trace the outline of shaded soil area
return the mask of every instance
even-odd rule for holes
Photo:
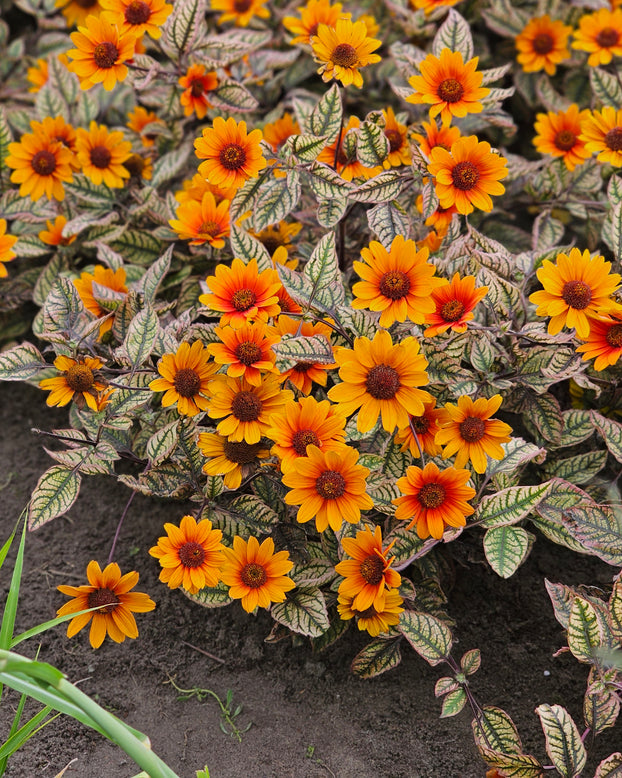
[[[307,642],[265,644],[272,622],[265,611],[251,618],[238,605],[207,611],[158,582],[159,565],[146,553],[161,533],[164,521],[179,522],[185,506],[136,496],[123,527],[116,556],[123,572],[136,568],[141,575],[137,590],[148,592],[158,604],[155,612],[138,615],[139,638],[117,645],[108,640],[97,652],[89,647],[87,629],[69,641],[62,626],[22,645],[25,654],[51,662],[105,707],[150,736],[153,748],[183,778],[193,778],[196,769],[208,765],[212,778],[327,778],[483,778],[486,769],[472,743],[470,710],[453,719],[439,720],[440,704],[432,692],[443,668],[431,668],[406,645],[400,667],[367,682],[350,675],[349,663],[367,640],[353,630],[323,654],[315,655]],[[472,681],[472,691],[480,704],[500,705],[514,717],[527,750],[547,762],[542,734],[534,709],[543,702],[564,704],[580,723],[587,670],[567,654],[551,657],[564,643],[563,632],[555,620],[543,583],[544,576],[569,584],[608,584],[615,570],[601,562],[566,551],[539,538],[527,562],[511,580],[501,581],[485,564],[479,537],[444,549],[451,572],[450,613],[457,623],[455,655],[477,646],[482,650],[482,667]],[[56,591],[57,584],[83,584],[88,560],[106,561],[117,524],[130,492],[110,479],[85,478],[79,499],[69,514],[28,535],[17,631],[50,619],[66,598]],[[43,393],[25,385],[0,385],[2,484],[11,479],[0,492],[1,542],[7,537],[38,478],[51,462],[43,450],[44,438],[29,432],[32,427],[47,429],[66,424],[67,412],[46,408]],[[9,762],[8,777],[53,776],[71,762],[65,778],[128,778],[140,771],[120,750],[64,715],[42,731]],[[169,679],[180,687],[210,689],[224,699],[228,689],[244,708],[237,721],[241,728],[251,725],[240,741],[220,730],[220,713],[214,698],[180,700]],[[620,725],[599,737],[590,752],[590,766],[620,746]],[[5,692],[0,709],[0,742],[4,741],[19,696]],[[0,571],[3,599],[8,585],[9,569]],[[193,646],[215,655],[221,663],[197,651]]]

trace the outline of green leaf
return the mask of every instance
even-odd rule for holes
[[[61,116],[67,121],[70,121],[70,115],[69,108],[60,93],[52,84],[48,82],[37,92],[35,100],[35,105],[38,118],[42,119],[48,116],[52,117]]]
[[[309,130],[312,135],[325,137],[327,143],[330,144],[336,140],[342,126],[343,110],[339,87],[334,83],[322,97],[311,113],[308,120]]]
[[[233,81],[226,81],[219,84],[214,90],[209,92],[209,100],[215,107],[228,112],[247,112],[256,110],[258,106],[257,100],[248,89],[241,84]]]
[[[473,367],[481,373],[488,374],[492,368],[495,356],[495,353],[491,343],[485,333],[480,333],[477,337],[472,340],[469,358]]]
[[[530,461],[535,460],[540,464],[546,456],[546,449],[534,445],[519,437],[513,437],[510,442],[502,445],[506,456],[501,460],[494,460],[489,458],[486,475],[491,476],[501,473],[511,473]]]
[[[49,293],[57,278],[64,272],[68,270],[69,264],[65,255],[56,253],[41,272],[36,282],[33,292],[33,301],[42,308]]]
[[[609,602],[610,624],[612,635],[618,640],[622,642],[622,578],[618,578],[614,584],[612,594]]]
[[[236,193],[230,205],[229,211],[231,223],[233,223],[253,209],[260,188],[268,175],[268,171],[264,171],[256,178],[249,179]]]
[[[376,638],[357,654],[351,665],[351,671],[356,675],[363,678],[372,678],[398,666],[401,661],[400,640],[395,638]]]
[[[179,425],[178,421],[174,421],[158,429],[148,440],[146,446],[146,455],[148,458],[151,466],[157,466],[169,457],[176,447],[178,440],[178,429]]]
[[[334,568],[334,563],[330,560],[322,558],[312,558],[308,561],[303,563],[296,563],[291,571],[288,575],[295,581],[298,587],[311,586],[321,586],[333,580],[337,575]]]
[[[610,214],[611,226],[609,246],[610,245],[615,257],[619,262],[622,257],[622,204],[618,203],[612,207]],[[608,234],[605,228],[604,235]]]
[[[395,542],[391,549],[391,556],[394,557],[393,567],[397,569],[403,569],[404,564],[408,562],[412,557],[416,553],[422,548],[423,542],[414,530],[406,530],[405,525],[394,528],[385,538],[386,544]]]
[[[300,184],[298,174],[294,170],[282,178],[273,178],[268,185],[263,187],[258,195],[253,212],[253,222],[255,229],[259,231],[282,220],[295,208],[300,196]]]
[[[302,161],[310,162],[314,161],[319,153],[327,144],[327,136],[323,135],[319,136],[312,134],[291,135],[286,141],[281,150],[285,154],[292,154]]]
[[[515,486],[504,489],[491,496],[484,497],[480,502],[473,519],[481,522],[488,528],[505,526],[517,523],[526,517],[539,506],[541,502],[549,493],[552,487],[552,482],[548,481],[541,484],[530,486]]]
[[[158,317],[151,305],[147,304],[131,321],[121,350],[129,359],[133,367],[137,367],[143,364],[150,356],[158,331],[159,324]]]
[[[522,744],[517,730],[510,716],[502,709],[492,706],[486,706],[482,708],[480,716],[473,720],[472,726],[475,742],[480,752],[485,748],[501,754],[520,754],[522,750]]]
[[[40,240],[37,235],[31,234],[26,234],[19,237],[19,239],[13,248],[18,257],[22,258],[43,256],[50,253],[50,246],[47,245]]]
[[[572,603],[569,616],[568,627],[568,644],[571,651],[579,662],[592,663],[595,657],[595,649],[603,645],[603,637],[595,610],[588,601],[577,597]]]
[[[622,773],[622,752],[615,752],[605,759],[598,765],[594,778],[619,778]]]
[[[545,440],[550,442],[554,445],[558,445],[561,440],[563,427],[563,419],[560,405],[556,397],[548,393],[537,396],[530,397],[528,405],[528,416],[530,421],[533,422],[540,433]]]
[[[278,516],[274,509],[263,502],[260,498],[255,495],[239,495],[220,507],[226,509],[230,516],[235,520],[249,526],[254,530],[264,532],[269,532],[271,527],[278,523]]]
[[[121,457],[112,445],[105,441],[100,441],[97,446],[87,446],[58,451],[53,451],[44,447],[45,452],[53,459],[64,467],[76,470],[85,475],[110,475],[114,473],[113,463]]]
[[[618,462],[622,462],[622,425],[605,417],[592,410],[592,421],[594,428],[602,437],[608,449]]]
[[[138,264],[144,266],[150,266],[161,254],[161,242],[149,232],[140,230],[127,230],[111,244],[111,248],[123,256],[124,260],[128,263]]]
[[[442,710],[440,715],[440,719],[452,717],[459,714],[464,707],[467,701],[466,693],[463,688],[449,693],[444,697],[442,704]]]
[[[293,299],[302,306],[306,307],[313,298],[314,288],[308,279],[302,274],[276,262],[276,269],[280,280],[284,288]]]
[[[480,667],[481,663],[481,653],[479,649],[471,649],[464,654],[461,660],[461,670],[466,676],[475,674]]]
[[[234,256],[243,260],[247,263],[253,259],[257,260],[259,270],[272,269],[273,267],[272,261],[268,252],[264,245],[255,237],[234,223],[231,223],[231,231],[229,239],[232,252]]]
[[[608,455],[606,450],[588,451],[588,452],[564,459],[553,461],[549,463],[545,466],[545,471],[549,476],[562,478],[578,484],[584,484],[591,480],[606,464]]]
[[[544,704],[536,707],[536,712],[540,719],[546,741],[546,750],[557,770],[563,778],[574,778],[581,773],[586,764],[587,756],[576,725],[569,713],[562,706]]]
[[[451,632],[448,626],[435,617],[428,614],[414,611],[404,611],[400,616],[398,628],[416,652],[432,666],[439,664],[448,656],[451,650],[452,640]]]
[[[0,107],[0,183],[4,184],[8,182],[10,176],[10,172],[5,165],[4,161],[9,154],[8,149],[9,143],[13,141],[11,130],[7,121],[4,110]]]
[[[48,366],[44,359],[36,347],[28,342],[26,342],[0,353],[0,380],[7,381],[24,381],[32,378]]]
[[[572,409],[563,412],[563,431],[561,440],[558,444],[558,447],[562,447],[576,445],[585,441],[594,434],[593,418],[590,411],[578,409]]]
[[[317,301],[327,310],[331,310],[345,302],[345,292],[339,266],[335,243],[335,232],[329,232],[324,235],[315,248],[310,258],[304,267],[303,274],[313,286],[314,290],[313,299]]]
[[[618,109],[622,102],[622,88],[617,77],[603,69],[598,67],[589,68],[590,84],[593,92],[600,101],[606,106],[610,106]]]
[[[296,589],[288,593],[285,602],[272,604],[271,615],[277,622],[286,626],[294,632],[310,637],[317,638],[330,628],[330,623],[323,594],[318,587],[307,587]]]
[[[543,770],[542,766],[534,756],[518,753],[507,754],[495,751],[481,746],[479,749],[482,756],[489,766],[503,771],[503,776],[510,778],[542,778],[543,774]]]
[[[183,145],[159,157],[153,166],[153,171],[150,183],[151,187],[158,187],[174,178],[184,170],[192,149],[187,145]]]
[[[65,183],[64,186],[67,194],[75,199],[79,202],[91,207],[99,207],[105,209],[112,210],[114,206],[114,191],[104,186],[99,186],[94,184],[82,174],[74,175],[73,181]]]
[[[344,215],[348,207],[347,199],[333,198],[335,199],[323,200],[319,200],[316,214],[319,224],[326,228],[334,228]]]
[[[284,338],[272,347],[277,359],[277,366],[281,372],[290,369],[299,363],[306,362],[329,364],[334,363],[333,349],[325,336],[321,335],[314,336],[304,336]]]
[[[446,48],[453,52],[460,52],[463,56],[465,62],[473,57],[474,53],[474,47],[469,24],[465,20],[461,15],[452,8],[450,8],[445,21],[441,26],[436,35],[433,42],[432,52],[436,57],[440,57],[442,50]]]
[[[229,595],[229,587],[221,582],[215,587],[208,587],[201,589],[195,594],[191,594],[186,590],[182,589],[183,594],[189,599],[198,604],[204,607],[211,608],[216,608],[223,607],[230,604],[235,601]]]
[[[163,44],[179,56],[186,52],[189,52],[198,35],[200,25],[205,25],[203,0],[176,0],[173,11],[165,27]]]
[[[311,644],[314,653],[320,653],[339,640],[348,630],[351,624],[351,620],[343,620],[338,613],[336,608],[332,607],[329,611],[329,615],[331,627],[318,638],[311,638]]]
[[[40,477],[34,490],[29,504],[28,521],[29,530],[34,530],[51,520],[66,513],[74,503],[78,496],[81,480],[79,472],[60,466],[53,466]]]
[[[503,578],[510,578],[525,560],[533,543],[534,537],[521,527],[505,526],[497,526],[488,530],[484,537],[484,549],[487,560],[494,571]]]
[[[43,309],[43,327],[45,332],[49,333],[66,332],[71,334],[76,330],[81,321],[86,319],[84,306],[72,281],[62,276],[57,279],[48,296]]]
[[[387,202],[396,198],[399,194],[404,183],[403,175],[398,168],[393,170],[385,171],[366,181],[348,194],[353,200],[364,203],[374,203]]]
[[[143,296],[146,302],[151,303],[155,301],[157,291],[169,270],[173,252],[173,246],[171,245],[160,258],[149,267],[139,282],[137,289]]]
[[[382,164],[389,154],[390,150],[390,146],[389,141],[382,127],[369,121],[363,121],[356,132],[357,136],[357,140],[356,155],[359,162],[368,168],[372,168]]]
[[[609,564],[616,566],[622,565],[622,532],[616,518],[616,514],[610,506],[591,504],[574,505],[561,513],[561,523],[575,539],[587,550]]]
[[[349,195],[354,189],[354,185],[350,182],[343,179],[332,167],[320,162],[314,161],[305,172],[309,177],[311,189],[318,200],[343,199]]]
[[[585,724],[597,735],[606,729],[615,725],[620,711],[620,700],[614,690],[604,689],[600,691],[591,691],[589,685],[584,698],[584,716]]]
[[[377,235],[379,240],[385,248],[389,249],[394,239],[399,235],[408,236],[409,232],[409,221],[407,216],[402,209],[394,203],[380,203],[367,211],[367,218],[370,229]]]

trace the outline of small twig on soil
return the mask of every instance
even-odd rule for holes
[[[113,560],[117,542],[118,540],[123,522],[128,512],[134,498],[137,492],[133,491],[132,492],[126,504],[117,526],[108,559],[108,564],[110,564]]]
[[[184,640],[180,642],[196,651],[205,655],[209,658],[215,661],[224,665],[226,662],[225,660],[205,650],[195,646]]]

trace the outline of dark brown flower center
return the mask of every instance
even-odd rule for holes
[[[317,35],[318,30],[320,22],[316,22],[310,27],[308,32],[309,38],[313,38],[312,37]]]
[[[340,472],[331,470],[326,470],[317,478],[315,486],[317,494],[325,500],[330,500],[339,498],[345,493],[346,487],[346,481]]]
[[[568,306],[575,309],[582,310],[588,307],[592,299],[592,289],[583,281],[574,280],[566,283],[563,288],[561,296]]]
[[[249,391],[243,391],[237,393],[233,399],[231,405],[233,415],[240,421],[245,422],[256,421],[260,416],[262,409],[262,402],[256,395]]]
[[[430,420],[424,415],[422,416],[415,416],[411,417],[411,422],[414,429],[418,434],[426,434],[430,426]]]
[[[382,275],[379,285],[379,290],[384,296],[394,300],[400,299],[406,296],[410,292],[411,283],[407,274],[402,271],[396,270],[391,270]]]
[[[209,237],[213,237],[217,235],[221,231],[221,227],[216,221],[208,220],[201,223],[198,230],[198,235],[205,235]]]
[[[52,174],[56,168],[56,158],[54,154],[47,150],[41,150],[34,155],[31,161],[31,167],[39,176],[48,176]]]
[[[347,156],[342,146],[340,146],[337,155],[337,161],[340,165],[345,166],[349,164],[351,160],[351,157]]]
[[[260,360],[262,356],[262,351],[260,346],[256,343],[252,341],[246,341],[238,344],[235,349],[235,355],[242,364],[249,366]]]
[[[312,368],[314,367],[316,363],[310,362],[300,362],[296,363],[292,369],[297,372],[304,373],[308,372]]]
[[[380,583],[383,580],[385,564],[383,559],[379,556],[375,554],[371,554],[364,559],[360,565],[360,571],[361,577],[365,580],[367,584],[374,586]]]
[[[609,48],[615,46],[618,42],[619,38],[619,34],[616,29],[609,27],[605,27],[600,31],[596,37],[596,41],[601,48]]]
[[[187,542],[178,549],[179,559],[183,566],[190,568],[200,567],[203,563],[205,559],[205,549],[198,542]]]
[[[331,59],[334,64],[341,67],[347,68],[355,66],[358,63],[359,59],[356,49],[351,45],[347,43],[341,43],[335,47],[331,55]]]
[[[453,78],[448,78],[440,82],[437,91],[438,96],[444,101],[448,103],[454,103],[459,101],[464,94],[464,88],[460,82]]]
[[[427,509],[437,508],[442,505],[445,500],[446,494],[445,488],[440,483],[426,483],[421,488],[417,494],[417,499],[422,506]]]
[[[100,607],[98,612],[107,614],[115,610],[120,603],[120,601],[113,591],[107,588],[98,588],[88,594],[87,603],[89,608]]]
[[[128,23],[132,25],[136,25],[145,24],[149,19],[151,15],[151,10],[148,4],[139,0],[133,0],[125,9],[125,18]]]
[[[441,317],[446,321],[454,322],[459,320],[465,312],[465,306],[460,300],[455,299],[445,302],[440,310]]]
[[[386,137],[389,142],[390,152],[394,152],[400,150],[403,144],[403,139],[401,133],[396,129],[392,128],[384,131]]]
[[[182,368],[175,373],[173,382],[175,389],[179,395],[186,398],[190,398],[199,394],[201,387],[201,379],[197,372],[191,368]]]
[[[86,364],[76,364],[69,368],[65,374],[65,379],[68,385],[73,391],[78,393],[87,391],[92,388],[94,381],[94,376],[92,371]]]
[[[376,399],[381,400],[389,400],[394,398],[400,387],[400,380],[398,372],[393,368],[384,364],[373,366],[369,371],[366,381],[366,388],[370,395]]]
[[[93,6],[97,5],[98,0],[74,0],[79,7],[86,9],[92,8]]]
[[[609,328],[605,336],[606,342],[613,348],[622,348],[622,324],[615,324]]]
[[[93,147],[90,151],[90,159],[92,164],[99,169],[104,169],[108,167],[112,159],[112,155],[110,151],[106,146],[99,145]]]
[[[245,164],[247,157],[245,149],[237,143],[230,143],[223,147],[219,155],[219,159],[222,165],[228,170],[237,170]]]
[[[231,303],[236,310],[241,312],[247,310],[256,304],[256,296],[253,290],[246,288],[235,290],[231,298]]]
[[[266,236],[261,236],[260,240],[263,245],[269,253],[271,255],[283,244],[276,235],[270,235]]]
[[[463,440],[469,443],[473,443],[479,441],[484,437],[486,430],[486,425],[483,419],[476,417],[467,417],[460,423],[459,428],[460,434]]]
[[[456,188],[465,191],[472,189],[477,185],[480,177],[480,173],[476,165],[469,161],[463,161],[455,165],[451,173],[453,183]]]
[[[255,460],[260,449],[260,444],[249,444],[243,441],[238,442],[226,441],[223,447],[226,458],[238,464],[247,464]]]
[[[141,178],[145,167],[145,160],[138,154],[132,154],[122,165],[129,171],[130,175],[136,178]]]
[[[320,447],[321,443],[320,439],[314,431],[310,429],[303,429],[297,431],[292,437],[292,447],[298,456],[303,457],[307,456],[307,445],[314,445]]]
[[[607,147],[613,151],[619,152],[622,151],[622,126],[617,126],[606,133],[604,140]]]
[[[248,11],[252,4],[252,0],[234,0],[233,7],[236,12],[242,14]]]
[[[113,43],[109,41],[105,41],[96,45],[93,51],[93,59],[98,68],[105,69],[111,69],[115,64],[119,56],[119,51]]]
[[[557,133],[554,139],[554,143],[557,148],[562,151],[567,151],[573,148],[578,137],[568,128]]]
[[[363,611],[359,611],[355,609],[353,609],[359,619],[370,619],[375,617],[379,613],[374,607],[373,605]]]
[[[267,574],[265,568],[261,565],[257,563],[249,563],[243,567],[240,573],[240,579],[245,585],[251,588],[261,588],[267,581]]]
[[[545,55],[551,52],[554,47],[554,38],[548,33],[540,33],[534,37],[532,42],[533,50],[540,55]]]
[[[204,85],[202,80],[197,79],[191,82],[190,90],[193,97],[200,97],[204,94],[205,90]]]

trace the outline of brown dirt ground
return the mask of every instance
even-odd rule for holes
[[[183,778],[192,778],[196,769],[208,765],[212,778],[327,778],[481,778],[486,771],[473,745],[468,710],[453,719],[439,720],[440,706],[432,691],[443,670],[430,667],[406,646],[401,667],[369,682],[350,675],[349,664],[366,639],[353,631],[325,653],[315,656],[307,643],[293,648],[291,642],[263,643],[272,626],[267,612],[249,618],[238,605],[218,610],[203,609],[158,582],[158,565],[146,552],[159,536],[164,521],[179,521],[183,506],[136,496],[121,534],[117,557],[122,570],[137,569],[141,577],[138,589],[149,592],[157,602],[157,611],[139,616],[140,639],[119,645],[107,641],[98,652],[89,648],[87,631],[68,641],[61,627],[41,636],[40,658],[57,666],[103,705],[150,736],[154,750]],[[543,702],[564,704],[580,723],[586,669],[569,656],[551,657],[564,641],[543,586],[543,576],[570,584],[607,584],[614,570],[597,560],[576,555],[539,538],[528,561],[512,579],[503,582],[485,565],[478,537],[445,550],[453,576],[449,613],[456,619],[456,652],[478,646],[482,651],[482,667],[471,683],[479,703],[499,705],[512,714],[528,751],[546,760],[542,735],[534,709]],[[23,630],[53,617],[65,598],[55,590],[59,583],[81,584],[88,560],[106,561],[115,527],[130,492],[110,480],[88,477],[72,511],[28,536],[17,630]],[[48,429],[65,424],[67,412],[46,409],[43,393],[26,385],[0,385],[2,483],[11,480],[0,492],[0,540],[6,538],[42,471],[50,465],[41,437],[30,433],[32,426]],[[129,778],[139,771],[116,747],[67,717],[58,718],[9,761],[8,777],[53,776],[72,761],[65,778]],[[182,688],[207,687],[224,697],[229,688],[244,707],[240,725],[253,724],[240,743],[220,730],[218,709],[213,699],[180,701],[167,680],[171,675]],[[590,754],[591,767],[620,745],[620,726],[600,736]],[[6,735],[18,695],[4,694],[0,711],[0,743]],[[195,645],[224,659],[221,665],[185,644]],[[24,644],[24,653],[33,656],[39,643]],[[6,594],[8,570],[2,569],[2,590]]]

